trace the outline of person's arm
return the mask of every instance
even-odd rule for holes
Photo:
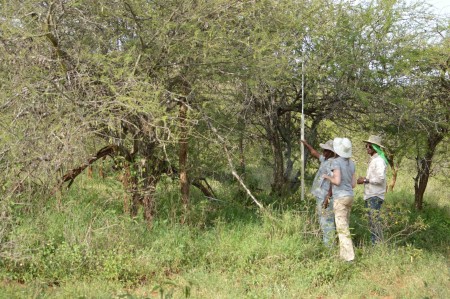
[[[313,157],[317,158],[318,160],[320,157],[320,153],[316,150],[305,140],[300,140],[300,142],[302,142],[309,151]]]
[[[329,203],[329,199],[331,198],[332,194],[332,186],[331,183],[327,194],[322,204],[322,206],[325,210],[328,207]]]
[[[357,181],[358,184],[373,184],[377,185],[379,184],[383,184],[386,178],[385,177],[385,173],[386,165],[383,160],[379,159],[372,161],[367,172],[367,177],[359,177]]]
[[[355,188],[357,183],[356,177],[354,172],[353,174],[352,177],[352,188]]]
[[[333,184],[337,186],[340,185],[341,181],[341,173],[339,168],[333,170],[333,175],[332,177],[325,174],[322,175],[323,178],[328,180]]]

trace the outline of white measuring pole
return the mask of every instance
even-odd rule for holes
[[[301,89],[302,87],[301,96],[301,102],[302,100],[301,107],[301,140],[305,140],[304,131],[305,122],[304,117],[304,53],[302,53],[302,80]],[[305,174],[305,150],[304,145],[305,144],[301,143],[301,200],[304,201],[305,191],[305,178],[304,180]]]

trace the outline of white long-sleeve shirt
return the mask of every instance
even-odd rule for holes
[[[376,153],[371,157],[367,171],[366,177],[369,181],[369,183],[365,184],[364,193],[364,198],[365,200],[372,197],[378,197],[384,200],[386,189],[386,171],[387,169],[386,164],[382,157],[381,157]]]

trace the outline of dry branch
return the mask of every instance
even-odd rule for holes
[[[208,125],[215,134],[222,144],[223,147],[228,161],[229,166],[233,176],[234,176],[245,190],[249,196],[258,207],[262,210],[264,210],[264,206],[255,198],[240,176],[238,174],[235,169],[230,155],[224,139],[220,134],[219,136],[217,129],[213,126],[209,120],[207,120]]]
[[[116,150],[116,146],[114,145],[109,145],[99,150],[96,155],[92,157],[84,164],[76,168],[71,170],[64,175],[60,184],[59,185],[60,188],[64,182],[70,181],[70,182],[67,187],[68,188],[70,187],[76,177],[81,173],[89,166],[98,160],[105,157],[109,155],[109,156],[113,155]]]

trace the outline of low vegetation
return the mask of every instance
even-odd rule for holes
[[[167,179],[157,193],[159,198],[158,215],[150,228],[141,217],[133,218],[123,212],[124,193],[114,177],[88,179],[83,175],[66,194],[48,201],[2,203],[4,209],[8,204],[8,214],[3,213],[2,230],[1,265],[1,298],[309,298],[446,298],[450,295],[448,266],[450,249],[450,228],[449,205],[445,194],[438,192],[439,184],[436,180],[431,183],[427,204],[420,213],[413,210],[414,194],[401,180],[397,190],[388,194],[384,211],[386,243],[375,247],[370,246],[361,194],[357,196],[351,220],[358,257],[354,263],[344,263],[337,258],[338,248],[328,250],[322,246],[314,213],[314,200],[308,197],[301,203],[298,194],[276,200],[268,195],[259,195],[268,208],[262,213],[240,191],[224,185],[215,184],[220,201],[207,200],[200,194],[193,194],[193,203],[187,218],[183,218],[175,185]]]

